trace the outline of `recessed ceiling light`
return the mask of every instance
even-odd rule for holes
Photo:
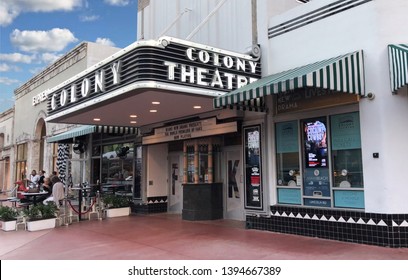
[[[150,111],[150,112],[155,113],[158,111],[154,109],[153,109],[151,110]]]
[[[131,124],[136,124],[138,122],[136,121],[130,121]]]
[[[198,105],[192,107],[195,109],[201,109],[202,107]]]
[[[92,120],[97,121],[101,121],[101,119],[99,118],[95,118]]]
[[[159,105],[161,103],[158,101],[153,101],[152,104],[155,105]]]
[[[129,118],[137,118],[137,115],[133,114],[129,116],[131,117]]]

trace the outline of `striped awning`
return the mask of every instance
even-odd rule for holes
[[[365,96],[364,79],[364,74],[363,51],[362,50],[321,61],[265,77],[250,84],[223,95],[214,99],[214,108],[237,106],[245,106],[246,102],[260,99],[264,96],[281,93],[299,88],[314,87],[353,94]]]
[[[93,133],[99,133],[116,134],[120,135],[127,134],[136,134],[138,131],[138,129],[134,127],[127,127],[109,126],[87,125],[82,125],[71,129],[65,132],[47,138],[47,143],[62,142],[68,142],[66,141],[74,138],[86,135]]]
[[[408,44],[389,44],[388,47],[389,59],[390,69],[391,89],[394,94],[397,90],[408,84]]]

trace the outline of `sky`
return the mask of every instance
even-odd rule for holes
[[[84,41],[94,42],[120,48],[124,48],[137,40],[137,0],[0,0],[0,113],[12,108],[14,104],[14,90],[26,82],[60,57]]]

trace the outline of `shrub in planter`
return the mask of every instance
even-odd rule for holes
[[[56,213],[57,209],[58,209],[55,203],[49,203],[45,205],[41,203],[24,210],[24,213],[28,220],[27,225],[27,231],[34,231],[46,229],[50,229],[55,227]]]
[[[0,206],[0,219],[3,231],[11,231],[16,229],[16,222],[17,218],[19,215],[19,211],[14,208],[7,206]]]
[[[23,211],[24,213],[27,217],[29,221],[41,220],[55,218],[56,216],[57,206],[53,203],[49,203],[45,205],[41,203],[24,210]]]
[[[132,202],[133,201],[129,198],[125,196],[107,195],[106,195],[102,197],[102,200],[105,206],[106,210],[106,217],[111,218],[111,217],[128,216],[130,213],[130,206]]]
[[[106,209],[122,208],[126,207],[130,207],[132,200],[129,198],[125,196],[119,196],[111,194],[107,195],[102,196],[102,200],[104,204]]]
[[[0,220],[5,222],[8,221],[17,220],[18,215],[19,217],[19,212],[17,209],[7,206],[0,206]]]

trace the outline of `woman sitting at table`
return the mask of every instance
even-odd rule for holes
[[[53,176],[50,178],[52,185],[52,193],[50,197],[46,198],[43,202],[45,204],[46,204],[51,201],[55,203],[56,204],[58,208],[62,205],[62,201],[64,198],[64,186],[63,184],[57,176]]]
[[[43,201],[48,198],[52,195],[52,186],[51,179],[49,177],[45,177],[42,185],[43,191],[47,192],[47,194],[43,196],[38,197],[37,200],[39,202]]]
[[[15,182],[17,189],[17,198],[21,200],[19,201],[23,203],[29,202],[31,201],[22,194],[22,193],[28,191],[28,187],[26,187],[23,181],[18,181],[16,182]]]

